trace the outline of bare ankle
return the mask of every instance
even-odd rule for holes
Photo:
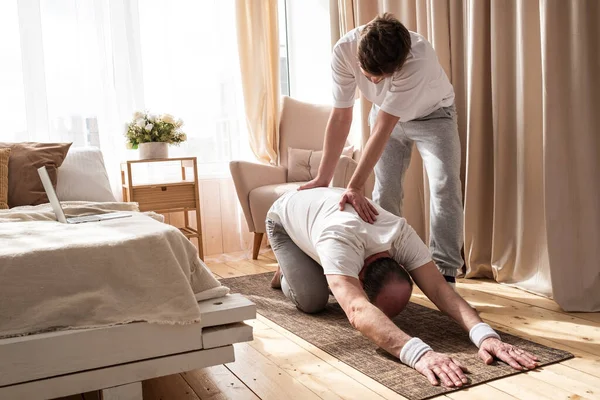
[[[276,272],[275,272],[271,282],[271,287],[273,288],[280,289],[281,287],[281,271],[279,267],[278,268]]]

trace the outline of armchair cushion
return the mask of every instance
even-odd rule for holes
[[[254,224],[254,232],[262,233],[266,232],[265,221],[268,211],[275,201],[281,196],[289,191],[296,190],[305,182],[294,182],[292,183],[275,184],[258,187],[251,191],[249,197],[250,209]]]
[[[254,222],[258,218],[254,218],[250,208],[249,197],[251,192],[255,189],[263,185],[271,185],[284,184],[286,181],[286,168],[243,161],[232,161],[230,164],[230,169],[240,204],[241,204],[250,232],[264,232],[264,228],[260,231],[255,230]],[[264,226],[264,215],[262,218],[262,226]]]
[[[296,149],[290,147],[288,150],[288,173],[287,182],[293,182],[310,181],[317,176],[318,171],[323,154],[323,151],[319,150]],[[354,146],[351,145],[344,148],[342,152],[342,156],[352,157],[354,150]]]

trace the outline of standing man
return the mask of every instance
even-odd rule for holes
[[[460,147],[454,102],[454,91],[431,45],[421,35],[409,31],[393,16],[386,13],[367,24],[350,31],[338,41],[333,50],[332,63],[334,104],[326,130],[323,158],[316,178],[299,189],[306,189],[328,186],[350,129],[354,102],[357,87],[373,105],[370,117],[371,134],[357,168],[340,200],[340,210],[347,203],[351,204],[363,220],[373,223],[378,213],[361,192],[369,175],[374,169],[376,179],[373,200],[387,211],[401,217],[404,177],[410,161],[413,142],[422,156],[429,180],[431,197],[430,204],[430,250],[436,265],[447,281],[454,285],[455,278],[463,264],[461,249],[463,242],[463,218],[460,176]]]

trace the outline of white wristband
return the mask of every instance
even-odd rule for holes
[[[432,351],[432,348],[420,339],[415,337],[409,340],[403,347],[400,353],[399,357],[401,362],[413,368],[420,358],[428,351]]]
[[[492,337],[499,339],[501,339],[500,337],[488,324],[481,322],[472,327],[469,333],[470,340],[479,348],[482,342],[486,339]]]

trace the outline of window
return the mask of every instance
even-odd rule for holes
[[[0,8],[0,60],[2,67],[0,78],[0,122],[3,126],[0,141],[70,141],[76,146],[93,145],[102,149],[110,176],[116,188],[120,161],[137,157],[137,153],[125,150],[124,125],[131,120],[134,111],[145,110],[158,114],[168,113],[183,119],[188,141],[178,147],[171,146],[170,155],[193,155],[198,157],[201,175],[229,175],[228,162],[232,159],[247,159],[252,157],[247,138],[237,46],[234,0],[172,1],[167,0],[119,1],[37,0],[8,0]]]
[[[280,86],[282,95],[290,95],[289,68],[288,42],[287,23],[287,0],[278,0],[278,21],[280,45],[279,47],[280,67]]]
[[[2,5],[2,12],[0,12],[0,63],[2,70],[0,77],[0,122],[2,129],[0,140],[15,141],[26,133],[27,128],[25,96],[22,61],[22,53],[19,39],[20,33],[18,10],[16,1],[9,1]]]
[[[281,79],[281,92],[302,101],[318,104],[332,104],[331,52],[332,48],[330,19],[329,0],[279,0]],[[348,140],[356,145],[360,145],[362,128],[361,119],[361,106],[360,101],[356,101],[353,113],[354,117]]]
[[[331,72],[330,68],[331,42],[329,0],[304,0],[300,1],[288,0],[279,0],[279,15],[280,47],[282,94],[287,94],[299,100],[319,104],[331,104]]]

